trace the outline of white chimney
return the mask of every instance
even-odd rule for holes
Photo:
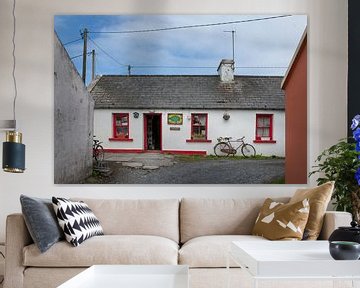
[[[229,82],[234,81],[234,60],[222,59],[217,70],[219,75],[222,82]]]

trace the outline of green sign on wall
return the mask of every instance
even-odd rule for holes
[[[168,116],[168,124],[171,125],[182,125],[183,121],[183,114],[179,113],[169,113]]]

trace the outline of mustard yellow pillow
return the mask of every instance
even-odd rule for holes
[[[301,240],[303,236],[305,226],[307,222],[309,214],[309,204],[307,199],[294,203],[288,203],[286,204],[274,201],[267,197],[260,211],[252,232],[253,235],[262,236],[270,240]]]
[[[305,233],[307,237],[304,237],[304,240],[316,240],[320,233],[322,228],[324,215],[331,198],[334,187],[334,181],[330,181],[318,186],[313,188],[305,189],[298,189],[288,203],[294,203],[308,198],[310,206],[310,211],[308,221],[305,228]]]

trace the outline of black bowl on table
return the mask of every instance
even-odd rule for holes
[[[360,256],[360,244],[356,242],[344,241],[331,241],[329,244],[329,250],[331,255],[333,259],[338,260],[358,260]]]

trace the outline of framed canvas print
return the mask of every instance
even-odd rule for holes
[[[54,53],[55,183],[138,184],[307,184],[307,32],[307,15],[273,15],[56,15],[54,21],[55,32]]]

